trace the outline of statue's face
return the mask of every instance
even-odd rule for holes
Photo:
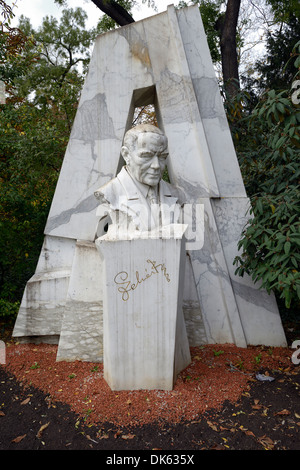
[[[123,154],[129,170],[132,176],[142,183],[151,186],[156,186],[162,177],[163,172],[166,166],[166,159],[168,155],[167,148],[167,139],[165,136],[149,132],[144,133],[139,133],[135,148],[130,151],[127,148]]]

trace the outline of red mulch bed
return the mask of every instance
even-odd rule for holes
[[[179,376],[172,391],[111,391],[104,379],[102,364],[83,362],[56,362],[57,347],[53,345],[18,344],[7,340],[6,363],[0,367],[0,450],[19,449],[83,450],[87,449],[104,450],[143,450],[156,451],[220,449],[225,450],[299,450],[300,412],[300,369],[291,360],[293,350],[288,348],[249,347],[245,349],[230,345],[213,345],[191,348],[192,362]],[[261,381],[256,378],[257,372],[273,377],[274,381]]]

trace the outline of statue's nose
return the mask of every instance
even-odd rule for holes
[[[155,155],[152,160],[151,165],[152,168],[156,168],[158,169],[160,167],[158,157],[159,156]]]

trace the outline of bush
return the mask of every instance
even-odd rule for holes
[[[284,302],[288,309],[292,304],[299,305],[300,297],[300,275],[299,271],[300,259],[300,224],[299,220],[300,210],[300,189],[299,185],[300,171],[299,153],[300,143],[299,129],[300,119],[299,105],[293,97],[294,89],[278,92],[271,90],[265,93],[251,114],[246,119],[248,124],[247,149],[243,149],[238,155],[247,191],[251,201],[250,217],[244,230],[238,246],[241,251],[241,255],[235,258],[234,263],[237,267],[236,274],[240,275],[249,274],[255,282],[260,281],[262,287],[269,292],[273,290]]]
[[[10,302],[4,299],[0,299],[0,321],[3,320],[12,321],[16,319],[20,305],[20,303],[18,302]]]
[[[284,299],[286,307],[290,308],[291,302],[300,300],[300,275],[299,271],[300,257],[299,251],[300,239],[299,215],[300,211],[300,191],[295,188],[289,188],[281,194],[275,196],[267,194],[252,199],[252,207],[249,212],[252,216],[242,234],[242,238],[239,243],[239,249],[242,249],[242,255],[237,257],[234,262],[238,266],[236,273],[242,276],[245,272],[251,275],[254,282],[261,281],[261,286],[269,292],[274,291],[278,293],[280,298]]]

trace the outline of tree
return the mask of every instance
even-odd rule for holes
[[[287,84],[292,84],[296,71],[294,66],[293,53],[291,55],[291,52],[298,41],[300,36],[300,24],[297,18],[292,13],[283,24],[282,24],[272,32],[268,32],[266,48],[266,53],[264,57],[256,62],[255,68],[259,77],[258,79],[254,80],[254,85],[261,91],[270,88],[277,90],[281,90],[285,89]]]
[[[123,26],[130,23],[135,22],[133,18],[126,8],[130,7],[130,2],[123,2],[121,1],[117,2],[113,0],[92,0],[95,5],[103,12],[114,20],[118,25]],[[123,7],[122,3],[126,4]]]
[[[91,0],[106,16],[104,21],[107,25],[107,17],[112,18],[113,22],[109,25],[112,27],[116,24],[123,26],[131,23],[135,21],[132,16],[130,12],[132,7],[135,5],[136,1],[134,0],[121,0],[117,1],[113,0]],[[67,4],[67,0],[54,0],[56,4],[63,6]],[[142,0],[143,3],[147,0]]]
[[[238,18],[239,14],[241,0],[228,0],[225,14],[219,17],[215,24],[220,36],[220,43],[222,62],[222,71],[225,90],[227,97],[232,98],[236,95],[240,87],[236,39]]]
[[[26,40],[22,48],[20,44],[17,49],[11,47],[10,31],[7,31],[1,52],[5,60],[0,66],[1,77],[13,92],[8,97],[5,104],[0,105],[0,235],[0,289],[2,299],[8,302],[20,301],[26,282],[34,272],[42,244],[44,228],[64,155],[83,82],[84,76],[89,59],[90,45],[99,31],[95,29],[88,31],[85,27],[86,13],[80,9],[63,10],[60,22],[50,17],[44,18],[41,27],[35,32],[27,18],[21,18],[19,28]]]

